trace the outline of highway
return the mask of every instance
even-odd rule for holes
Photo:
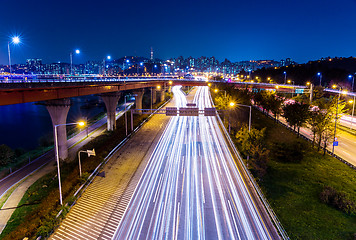
[[[258,209],[236,165],[220,128],[216,117],[176,116],[171,119],[154,150],[120,224],[116,230],[112,239],[262,239],[279,239],[274,230],[270,228],[271,224],[264,221],[261,213]],[[208,87],[199,87],[196,92],[193,101],[201,109],[212,106]],[[185,95],[181,92],[180,87],[173,87],[172,90],[178,107],[185,107],[187,103]]]

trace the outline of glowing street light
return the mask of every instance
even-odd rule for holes
[[[341,87],[338,87],[338,86],[334,84],[332,87],[334,89],[339,88],[337,102],[335,117],[335,121],[334,132],[333,140],[332,155],[334,155],[334,150],[336,143],[336,133],[337,123],[338,113],[338,109],[340,97],[340,93],[343,93],[341,94],[345,95],[347,94],[347,90],[342,90],[341,92]]]
[[[8,51],[9,63],[10,77],[12,80],[12,72],[11,59],[10,44],[10,43],[16,45],[20,43],[20,38],[17,36],[15,36],[11,38],[11,43],[9,40],[8,45]]]
[[[107,60],[111,60],[111,56],[109,54],[107,57]]]
[[[322,76],[323,75],[319,72],[316,74],[319,76],[320,84],[319,84],[321,87]]]
[[[230,107],[236,106],[235,105],[235,103],[233,102],[231,102],[229,103]]]
[[[284,84],[286,84],[286,81],[287,75],[286,71],[284,71]]]
[[[57,127],[59,126],[74,125],[85,126],[85,122],[81,121],[79,122],[73,123],[69,123],[54,125],[55,139],[55,155],[57,163],[58,176],[59,188],[60,200],[60,204],[63,205],[62,198],[61,182],[60,173],[59,156],[58,139]]]
[[[355,99],[356,101],[355,96],[356,98],[355,94],[353,100],[349,100],[349,103],[352,104],[353,104],[352,115],[350,129],[352,129],[352,127],[354,119],[354,115],[355,105]]]
[[[348,78],[352,78],[352,83],[351,92],[353,92],[354,86],[354,75],[349,75]]]
[[[73,54],[74,53],[70,52],[70,56],[71,68],[71,75],[73,75]],[[75,54],[80,54],[80,50],[78,49],[76,49],[75,52]]]

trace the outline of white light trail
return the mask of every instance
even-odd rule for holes
[[[232,155],[217,122],[216,117],[177,117],[171,118],[152,155],[122,220],[114,235],[113,239],[249,239],[272,239],[269,231],[261,218],[257,208],[235,163]],[[208,87],[198,87],[193,101],[200,110],[212,106]],[[177,107],[185,107],[188,102],[179,87],[172,87]]]

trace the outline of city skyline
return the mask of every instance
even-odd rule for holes
[[[212,1],[205,2],[201,1],[175,3],[159,1],[152,3],[140,1],[134,3],[126,2],[108,2],[95,6],[91,0],[85,3],[65,1],[60,5],[40,0],[35,4],[22,0],[15,3],[11,1],[4,1],[2,7],[6,10],[0,17],[0,22],[5,22],[0,27],[0,64],[8,64],[7,43],[12,36],[21,35],[21,46],[11,46],[13,64],[23,62],[28,58],[40,58],[47,62],[69,62],[69,53],[78,48],[82,52],[73,59],[77,63],[82,63],[90,59],[99,60],[110,54],[114,58],[121,56],[140,56],[149,57],[151,47],[153,47],[155,56],[162,59],[181,56],[185,57],[214,56],[222,62],[225,58],[234,61],[265,59],[281,60],[289,57],[300,63],[328,56],[348,57],[354,55],[356,35],[352,30],[354,17],[352,13],[356,6],[356,1],[327,2],[323,1],[289,3],[273,1],[268,3],[258,0],[252,3],[229,1],[219,4]]]

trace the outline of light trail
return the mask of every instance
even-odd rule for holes
[[[272,239],[270,231],[265,225],[257,208],[235,163],[232,155],[217,122],[216,117],[185,117],[172,117],[153,153],[137,187],[123,218],[114,235],[113,239],[239,239]],[[208,87],[198,87],[193,101],[201,109],[212,106]],[[177,107],[185,107],[187,102],[179,87],[172,87]]]

